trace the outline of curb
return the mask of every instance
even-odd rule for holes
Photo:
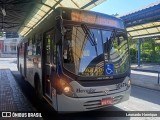
[[[138,71],[146,72],[157,73],[157,74],[160,73],[160,71],[153,70],[149,70],[141,69],[131,68],[131,70]]]
[[[136,85],[137,86],[146,88],[154,90],[160,91],[160,85],[156,84],[150,84],[138,82],[137,84],[137,82],[133,82],[133,80],[131,80],[132,84],[132,85]]]

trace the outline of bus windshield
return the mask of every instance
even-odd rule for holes
[[[86,76],[101,76],[106,75],[105,71],[105,64],[110,63],[114,64],[114,73],[112,74],[119,74],[123,73],[127,70],[126,67],[129,67],[128,52],[127,38],[126,40],[123,34],[125,33],[116,34],[118,35],[115,37],[113,37],[113,31],[111,30],[106,30],[91,28],[87,28],[92,36],[88,36],[88,32],[87,34],[83,27],[84,26],[65,26],[64,29],[64,33],[63,52],[63,56],[64,68],[73,73],[77,75]]]

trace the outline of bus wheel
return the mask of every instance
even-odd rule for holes
[[[41,89],[40,80],[38,75],[35,75],[35,80],[34,78],[35,82],[35,90],[36,96],[39,98],[37,99],[42,99]]]

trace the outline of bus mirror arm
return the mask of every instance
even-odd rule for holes
[[[62,27],[62,21],[63,23],[62,19],[63,21],[62,16],[58,15],[60,16],[56,16],[55,21],[56,19],[56,28],[62,36],[63,34],[64,36],[63,32],[62,28],[63,29]]]

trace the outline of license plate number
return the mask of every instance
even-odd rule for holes
[[[101,105],[108,105],[113,104],[113,99],[109,98],[105,99],[102,99],[101,101]]]

